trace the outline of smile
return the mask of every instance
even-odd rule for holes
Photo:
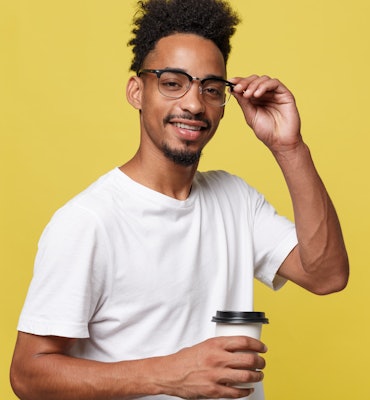
[[[179,128],[183,129],[196,131],[200,131],[202,128],[203,127],[199,126],[188,125],[184,123],[174,122],[173,125]]]

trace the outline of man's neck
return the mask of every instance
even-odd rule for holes
[[[149,188],[165,195],[179,200],[183,200],[187,199],[190,193],[193,181],[193,179],[197,169],[197,164],[190,166],[183,166],[175,164],[172,160],[167,159],[149,160],[147,158],[141,157],[139,151],[132,159],[120,167],[120,170],[135,181]]]

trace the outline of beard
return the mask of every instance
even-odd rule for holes
[[[175,164],[185,166],[191,166],[198,163],[202,154],[202,149],[197,151],[183,150],[179,150],[170,148],[167,143],[163,142],[162,145],[162,149],[163,153],[168,159],[172,160]],[[163,121],[164,125],[171,122],[171,119],[178,117],[184,119],[192,120],[196,120],[205,122],[208,130],[211,125],[209,120],[204,119],[200,116],[194,116],[189,113],[185,113],[180,116],[172,115],[171,114],[166,116]]]
[[[166,143],[162,143],[162,150],[164,155],[169,159],[175,163],[175,164],[183,166],[191,166],[198,163],[202,154],[201,150],[198,151],[182,150],[171,149]]]

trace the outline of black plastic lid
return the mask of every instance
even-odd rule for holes
[[[268,324],[269,320],[265,316],[265,312],[257,312],[253,311],[249,312],[235,311],[217,311],[215,316],[212,318],[212,322],[230,324],[256,323]]]

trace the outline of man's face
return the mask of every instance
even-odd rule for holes
[[[192,165],[197,164],[202,150],[214,134],[223,115],[223,107],[213,106],[205,103],[199,90],[199,81],[194,80],[189,91],[182,97],[178,99],[173,99],[163,96],[158,89],[157,75],[150,73],[143,73],[141,77],[142,85],[141,102],[140,106],[141,112],[141,147],[155,155],[161,157],[165,156],[180,165]],[[143,68],[148,69],[164,69],[169,68],[182,70],[194,77],[202,78],[213,76],[224,78],[226,73],[224,60],[220,51],[213,42],[193,34],[174,34],[160,40],[153,51],[146,57]]]

